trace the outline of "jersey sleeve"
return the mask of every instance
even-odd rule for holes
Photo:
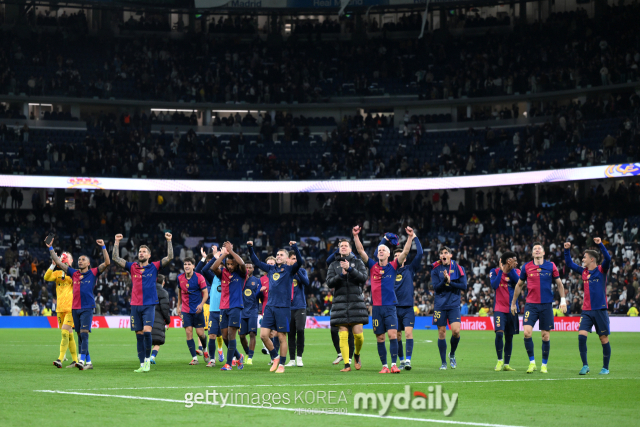
[[[522,281],[526,281],[527,276],[526,269],[526,264],[522,266],[521,271],[519,277],[520,280]]]
[[[552,261],[552,277],[554,278],[558,278],[560,275],[556,265]]]
[[[371,269],[376,263],[376,261],[374,259],[370,258],[368,258],[367,265],[368,269]]]
[[[72,267],[68,267],[67,272],[69,276],[73,276],[77,270],[73,269]]]
[[[198,282],[200,289],[204,289],[207,288],[207,284],[205,278],[201,274],[197,273],[196,273],[198,278]]]
[[[156,268],[159,271],[161,268],[161,261],[157,261],[152,263]]]
[[[99,269],[97,268],[92,268],[91,271],[94,276],[97,277],[100,275]]]
[[[133,264],[132,262],[126,262],[125,267],[126,270],[130,272],[131,270],[131,268]]]
[[[399,268],[398,263],[396,259],[395,259],[389,263],[396,271]]]

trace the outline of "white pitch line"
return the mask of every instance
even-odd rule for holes
[[[292,384],[286,386],[288,387],[304,387],[327,386],[345,386],[368,385],[396,385],[419,384],[447,384],[470,383],[484,383],[507,382],[549,381],[584,380],[637,380],[637,378],[623,378],[601,377],[586,377],[584,378],[551,378],[529,379],[512,379],[490,380],[474,380],[452,381],[423,381],[417,382],[383,383],[379,382],[373,383],[339,383],[317,384]],[[197,388],[220,388],[263,387],[270,387],[274,384],[245,384],[243,385],[207,385],[189,386],[137,387],[109,388],[70,389],[72,391],[130,390],[155,389],[174,389]]]
[[[361,417],[383,419],[390,419],[408,421],[414,421],[430,423],[451,424],[484,427],[520,427],[522,426],[469,422],[446,420],[429,419],[395,416],[382,416],[370,414],[354,413],[330,413],[326,415],[336,415]],[[49,390],[33,390],[36,392],[74,395],[98,397],[106,397],[127,399],[156,401],[186,404],[184,400],[160,398],[120,395],[113,395],[90,393],[82,393],[65,391]],[[278,410],[292,412],[296,412],[300,408],[270,407],[266,407],[250,405],[234,404],[226,404],[225,406],[255,409]],[[220,406],[212,403],[208,403],[202,402],[198,403],[194,401],[193,403],[203,405]]]

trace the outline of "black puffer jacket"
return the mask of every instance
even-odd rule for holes
[[[369,316],[364,300],[362,289],[366,282],[368,277],[368,272],[362,260],[350,255],[345,258],[350,264],[352,269],[346,276],[342,276],[342,268],[339,260],[332,262],[328,269],[327,276],[327,285],[334,290],[330,324],[333,326],[351,324],[368,324]]]
[[[170,302],[168,293],[160,284],[156,284],[157,291],[159,302],[155,308],[155,316],[152,331],[152,339],[153,345],[163,345],[165,342],[165,325],[169,324],[171,319],[170,312]]]

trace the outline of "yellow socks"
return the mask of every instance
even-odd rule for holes
[[[349,349],[348,338],[349,332],[347,331],[339,331],[339,342],[340,348],[345,365],[349,364]]]
[[[69,335],[69,350],[71,354],[73,362],[78,362],[77,349],[76,343],[75,341],[73,332],[71,332],[67,335]]]
[[[216,340],[217,342],[217,347],[219,351],[223,349],[223,338],[221,336],[217,336]]]
[[[63,329],[61,332],[62,336],[61,342],[60,345],[60,355],[58,359],[58,360],[63,361],[68,347],[69,345],[69,335],[70,335],[68,331]]]
[[[364,333],[357,333],[359,334],[354,334],[354,354],[359,355],[364,342]]]

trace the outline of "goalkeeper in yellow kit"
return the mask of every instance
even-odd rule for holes
[[[58,319],[58,323],[62,337],[60,347],[60,356],[52,363],[56,367],[60,369],[68,347],[70,351],[73,361],[67,368],[75,367],[78,360],[75,339],[74,341],[73,329],[74,325],[72,315],[73,286],[71,277],[61,270],[54,271],[56,265],[52,264],[45,274],[44,281],[55,281],[56,285],[57,304],[56,309]],[[73,261],[72,255],[66,252],[62,254],[61,262],[71,266]]]

